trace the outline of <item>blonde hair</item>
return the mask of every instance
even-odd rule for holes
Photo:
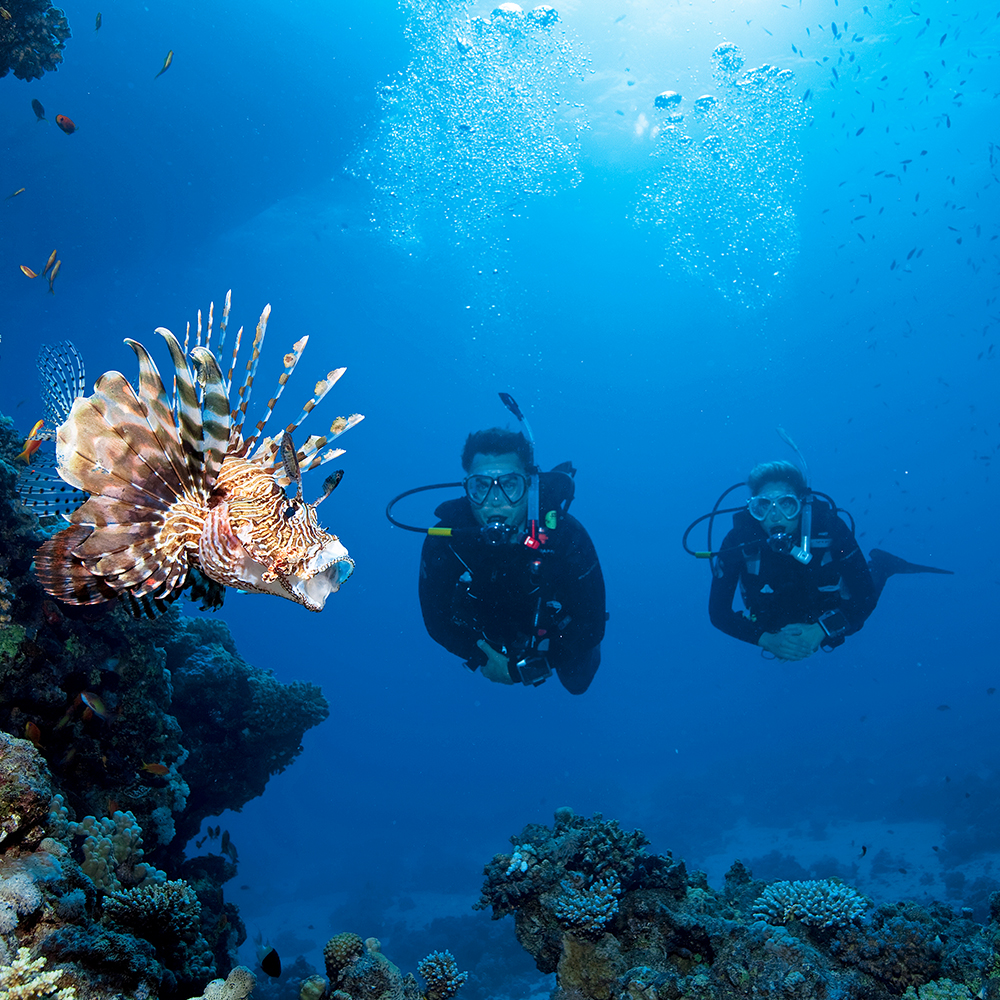
[[[747,485],[755,496],[767,483],[782,482],[787,483],[801,500],[809,491],[803,475],[799,468],[790,462],[786,461],[775,461],[756,464],[747,478]]]

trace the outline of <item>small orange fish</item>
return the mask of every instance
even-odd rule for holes
[[[30,464],[31,459],[40,447],[42,442],[38,439],[37,435],[44,423],[44,420],[38,420],[34,426],[26,439],[23,451],[17,456],[15,460],[23,460],[26,464]]]
[[[115,812],[119,812],[119,805],[116,799],[109,797],[107,801],[108,816],[113,816]]]
[[[29,267],[25,265],[20,265],[21,270],[28,278],[32,279],[38,277],[38,274]]]
[[[4,200],[9,200],[23,193],[26,189],[24,186],[6,197]]]
[[[164,763],[152,763],[142,762],[142,770],[157,776],[163,776],[169,773],[169,769]]]
[[[105,721],[107,717],[107,710],[103,702],[96,694],[89,692],[82,692],[79,697],[82,703],[95,715]]]
[[[57,250],[54,249],[49,257],[42,275],[45,276],[48,272],[55,262],[57,254]]]
[[[41,731],[37,725],[31,721],[27,721],[25,727],[25,737],[33,743],[37,749],[41,747]]]
[[[59,128],[67,134],[71,134],[76,131],[78,127],[75,124],[70,118],[64,115],[56,115],[55,120]]]
[[[61,266],[61,260],[57,260],[49,276],[49,293],[54,295],[54,289],[53,287],[54,281]]]

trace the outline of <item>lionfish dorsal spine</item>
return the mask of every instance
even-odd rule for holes
[[[277,390],[274,396],[268,401],[263,418],[256,424],[255,433],[246,441],[247,453],[261,437],[292,373],[300,360],[305,347],[308,342],[308,336],[302,338],[293,345],[293,350],[284,356],[283,362],[285,370],[279,377]],[[271,440],[270,438],[263,438],[261,448]],[[259,457],[262,452],[259,448],[252,460]]]
[[[168,330],[161,327],[154,331],[166,340],[175,369],[175,404],[183,449],[192,478],[199,490],[205,490],[201,408],[191,371],[178,339]]]
[[[241,325],[237,332],[234,343],[230,365],[225,381],[225,387],[227,392],[231,397],[232,389],[232,380],[235,369],[244,329]],[[231,412],[231,419],[235,419],[235,411]]]
[[[222,316],[218,327],[219,333],[219,341],[217,350],[214,352],[221,359],[221,353],[224,346],[231,303],[231,288],[226,295]],[[227,384],[227,393],[230,390]]]
[[[202,442],[204,458],[204,482],[207,489],[212,489],[228,449],[230,434],[230,412],[228,395],[224,388],[222,373],[215,355],[206,347],[195,347],[190,354],[198,370],[199,381],[204,387],[202,402]]]
[[[347,369],[344,367],[327,373],[326,378],[316,383],[313,397],[305,403],[301,412],[297,418],[286,427],[286,432],[292,434],[297,430],[312,411],[330,391]]]
[[[162,455],[166,458],[183,492],[196,493],[196,482],[189,469],[180,438],[173,407],[169,405],[167,393],[155,362],[141,343],[128,338],[124,341],[135,353],[139,363],[139,386],[140,398],[146,409],[148,423]]]
[[[251,397],[254,379],[259,362],[261,351],[271,307],[267,303],[258,322],[252,347],[251,356],[247,363],[246,369],[247,373],[243,383],[238,392],[239,403],[232,413],[232,419],[234,423],[234,434],[241,438],[246,416],[246,411]]]

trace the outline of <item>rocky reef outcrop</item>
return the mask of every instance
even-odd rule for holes
[[[4,11],[6,16],[0,19],[0,78],[12,72],[16,78],[28,81],[39,78],[47,71],[55,71],[62,60],[62,51],[71,32],[63,10],[52,6],[50,0],[5,0]]]
[[[513,850],[495,856],[487,867],[479,908],[492,907],[493,918],[514,915],[516,936],[543,973],[556,972],[560,997],[584,1000],[738,1000],[749,997],[880,1000],[898,997],[999,998],[1000,992],[1000,893],[991,900],[990,921],[984,926],[941,905],[894,904],[877,906],[837,880],[772,883],[760,882],[738,861],[730,868],[721,891],[711,889],[703,872],[688,872],[682,860],[645,853],[647,841],[640,830],[628,833],[598,815],[587,819],[560,808],[552,828],[532,823],[511,839]]]
[[[304,732],[328,716],[328,705],[317,686],[305,683],[286,684],[242,659],[223,621],[185,617],[176,607],[154,621],[135,621],[120,606],[72,607],[52,599],[41,590],[31,571],[33,555],[48,529],[18,503],[16,490],[23,440],[7,418],[0,418],[0,976],[29,979],[62,969],[52,989],[74,989],[78,997],[189,997],[202,991],[208,979],[231,972],[235,950],[246,935],[236,907],[224,898],[223,885],[236,874],[236,850],[225,835],[221,852],[186,858],[184,847],[206,818],[243,806],[298,756]],[[33,966],[42,957],[50,967]]]

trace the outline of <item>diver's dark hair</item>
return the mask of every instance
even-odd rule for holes
[[[786,482],[791,487],[799,498],[803,499],[809,491],[803,475],[798,467],[787,461],[762,462],[756,465],[747,478],[747,485],[755,496],[767,483]]]
[[[530,471],[532,460],[530,445],[522,433],[494,427],[469,434],[462,452],[461,460],[464,471],[468,474],[475,454],[498,455],[513,453],[517,455],[526,471]]]

